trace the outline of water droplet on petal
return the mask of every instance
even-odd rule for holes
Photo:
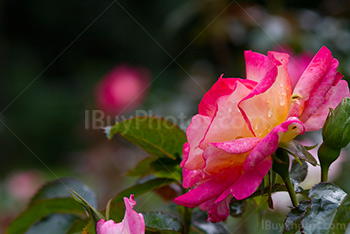
[[[281,99],[280,100],[280,106],[284,106],[286,104],[286,100],[287,99],[283,98]]]
[[[272,115],[272,109],[269,109],[268,112],[268,117],[271,117]]]

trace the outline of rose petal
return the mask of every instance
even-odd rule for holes
[[[202,181],[205,180],[206,176],[203,172],[203,171],[199,169],[195,170],[189,170],[185,168],[184,167],[182,171],[183,177],[183,181],[182,186],[185,188],[189,188],[195,186],[197,183]]]
[[[245,57],[246,71],[246,75],[247,79],[259,82],[265,77],[268,60],[268,57],[259,53],[254,52],[250,51],[245,51],[244,53]]]
[[[208,222],[210,221],[213,223],[220,222],[226,220],[230,213],[229,204],[231,200],[234,197],[230,194],[228,194],[228,195],[225,199],[220,202],[215,203],[216,199],[216,198],[211,199],[205,202],[200,205],[200,209],[201,209],[208,212]]]
[[[199,109],[198,113],[205,116],[212,117],[214,116],[216,109],[216,103],[219,98],[226,95],[230,95],[234,90],[236,86],[235,85],[238,80],[246,86],[251,88],[252,89],[256,84],[256,82],[248,80],[244,80],[236,78],[223,78],[223,75],[221,75],[217,82],[211,87],[209,91],[205,93],[199,105]]]
[[[350,97],[349,88],[348,83],[344,80],[340,80],[337,85],[332,87],[325,96],[324,101],[324,103],[318,108],[317,112],[312,115],[305,123],[306,131],[315,131],[320,129],[324,124],[326,119],[329,112],[329,108],[335,109],[336,107],[341,101],[344,97]]]
[[[329,69],[322,80],[319,83],[315,84],[315,87],[310,98],[306,101],[304,105],[304,109],[300,117],[301,122],[306,122],[318,109],[324,102],[324,98],[329,90],[339,77],[338,74],[337,70],[339,63],[337,59],[333,59],[332,63]]]
[[[134,199],[134,195],[132,194],[129,199],[126,197],[124,197],[124,201],[126,209],[123,221],[119,223],[116,223],[112,220],[104,221],[106,220],[99,220],[96,227],[96,233],[99,234],[117,234],[121,233],[136,234],[144,234],[145,232],[145,226],[144,219],[142,214],[136,212],[133,208],[134,207],[136,203]]]
[[[213,223],[220,222],[226,220],[230,213],[230,211],[229,204],[232,198],[233,198],[232,195],[230,195],[220,202],[215,202],[211,207],[208,213],[208,222],[210,221]]]
[[[287,116],[289,105],[289,100],[291,93],[291,86],[287,68],[289,57],[287,54],[274,52],[268,52],[268,59],[266,63],[265,75],[254,89],[244,98],[240,101],[238,105],[251,130],[256,136],[261,137],[265,136],[273,127],[283,122]]]
[[[212,145],[219,149],[221,149],[231,154],[240,154],[245,153],[253,149],[261,140],[261,138],[253,137],[249,138],[241,138],[236,140],[224,142],[212,143],[210,144]]]
[[[203,139],[200,144],[200,148],[205,149],[209,143],[214,142],[220,142],[229,141],[237,138],[246,137],[253,137],[253,135],[250,131],[246,123],[239,110],[237,105],[240,100],[244,97],[250,93],[250,89],[248,88],[239,81],[235,83],[237,87],[234,92],[230,95],[223,96],[218,99],[217,108],[216,112]]]
[[[233,169],[227,169],[223,173],[209,177],[208,180],[201,184],[197,187],[192,189],[187,193],[175,198],[174,202],[179,205],[185,206],[191,208],[193,208],[209,200],[219,196],[224,190],[232,184],[232,180],[227,180],[227,178],[237,178],[240,173],[241,172]]]
[[[126,233],[135,234],[140,234],[145,233],[145,225],[143,216],[141,213],[137,213],[133,208],[136,204],[135,200],[134,199],[134,194],[130,195],[130,199],[124,197],[124,201],[126,209],[126,210],[123,221]]]
[[[323,46],[317,53],[312,60],[309,65],[304,72],[297,83],[293,91],[293,96],[301,97],[299,98],[304,101],[309,99],[312,94],[312,91],[317,83],[324,77],[330,66],[332,62],[333,58],[331,52],[327,47]]]
[[[200,115],[198,114],[193,117],[189,126],[186,131],[187,138],[189,143],[184,145],[184,157],[181,166],[190,170],[194,170],[202,168],[204,161],[202,157],[203,150],[199,146],[200,142],[203,138],[206,132],[211,120],[209,117]]]
[[[115,234],[122,233],[124,226],[124,224],[122,223],[116,223],[112,220],[110,220],[106,221],[102,219],[100,220],[99,220],[96,226],[96,233],[99,234]]]
[[[271,157],[268,156],[268,157],[258,163],[255,167],[250,170],[244,172],[235,182],[229,189],[229,190],[234,197],[239,200],[249,197],[250,195],[256,191],[265,175],[267,174],[270,169],[272,165],[272,161]]]
[[[244,171],[249,171],[252,169],[267,157],[276,151],[278,147],[278,143],[292,140],[296,136],[305,132],[305,128],[302,122],[298,118],[292,117],[280,125],[275,127],[266,137],[264,137],[248,156],[244,164]]]
[[[258,143],[262,139],[258,138],[244,138],[233,141],[218,143],[213,143],[208,146],[205,150],[203,156],[205,163],[203,170],[206,174],[217,174],[224,170],[228,168],[236,168],[237,171],[242,170],[244,162],[249,153]],[[230,178],[231,181],[234,181],[234,178]]]

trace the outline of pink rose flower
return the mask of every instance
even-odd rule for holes
[[[338,62],[326,47],[322,47],[313,59],[298,81],[293,91],[288,70],[289,54],[270,51],[267,56],[249,51],[245,52],[247,79],[233,78],[220,78],[204,96],[199,106],[199,114],[194,116],[186,132],[188,141],[183,147],[183,160],[181,164],[183,171],[183,187],[188,188],[194,187],[187,193],[175,199],[175,203],[192,208],[198,206],[209,214],[208,220],[219,222],[225,220],[229,214],[229,203],[232,198],[241,199],[247,198],[256,190],[271,167],[272,163],[271,155],[275,152],[278,147],[279,142],[287,142],[306,131],[312,131],[320,129],[323,125],[330,108],[335,108],[342,98],[349,95],[349,88],[346,81],[341,80],[342,76],[337,70]]]
[[[26,171],[16,172],[9,176],[6,180],[6,186],[10,195],[14,197],[16,199],[23,201],[29,200],[32,196],[34,196],[37,191],[41,186],[44,180],[43,176],[39,172],[30,170],[32,171]]]
[[[99,108],[109,114],[120,114],[120,112],[130,111],[139,105],[144,98],[147,90],[147,85],[149,84],[150,74],[148,70],[144,68],[122,65],[116,67],[111,71],[101,80],[97,86],[96,91],[96,101]]]
[[[145,232],[145,225],[143,216],[141,213],[137,213],[133,208],[136,204],[135,200],[134,199],[134,195],[132,194],[129,199],[126,197],[124,197],[124,201],[126,209],[126,210],[123,221],[119,223],[116,223],[112,220],[110,220],[106,221],[102,219],[98,221],[96,228],[96,233],[99,234],[144,234]]]

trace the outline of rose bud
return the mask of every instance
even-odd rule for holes
[[[318,156],[320,161],[322,174],[320,179],[324,182],[328,180],[328,171],[330,166],[334,161],[338,159],[341,149],[345,147],[349,143],[350,139],[350,99],[346,97],[333,111],[331,108],[322,131],[323,142],[318,151]]]

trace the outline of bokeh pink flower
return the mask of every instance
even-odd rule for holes
[[[148,87],[150,80],[150,72],[145,68],[128,66],[126,65],[122,65],[114,68],[98,83],[96,90],[96,100],[97,104],[100,109],[108,114],[116,115],[132,110],[141,104],[147,93]]]
[[[28,171],[24,171],[16,172],[9,176],[6,181],[6,186],[9,193],[12,197],[20,201],[26,201],[30,199],[37,191],[40,187],[44,180],[43,176],[40,172],[32,170]]]
[[[247,79],[221,77],[204,96],[199,106],[199,113],[194,116],[186,132],[188,141],[183,147],[183,160],[181,164],[183,171],[183,187],[188,188],[193,187],[189,192],[175,199],[175,203],[191,208],[199,206],[203,210],[208,212],[208,220],[219,222],[225,220],[229,214],[229,203],[234,196],[237,200],[249,197],[259,186],[263,178],[271,168],[272,162],[271,155],[277,150],[279,142],[287,142],[306,131],[312,131],[320,129],[323,125],[330,108],[335,108],[342,98],[349,95],[349,88],[346,81],[341,80],[342,76],[337,70],[338,62],[332,55],[328,48],[322,47],[310,63],[299,79],[293,90],[288,69],[289,54],[270,51],[267,56],[249,51],[245,52]]]
[[[115,223],[112,219],[107,221],[102,219],[98,221],[97,225],[96,226],[96,233],[99,234],[144,234],[145,232],[145,224],[143,216],[141,213],[137,213],[133,208],[136,204],[135,200],[134,199],[134,195],[132,194],[129,199],[126,197],[124,197],[124,201],[126,209],[126,210],[123,221],[119,223]]]

